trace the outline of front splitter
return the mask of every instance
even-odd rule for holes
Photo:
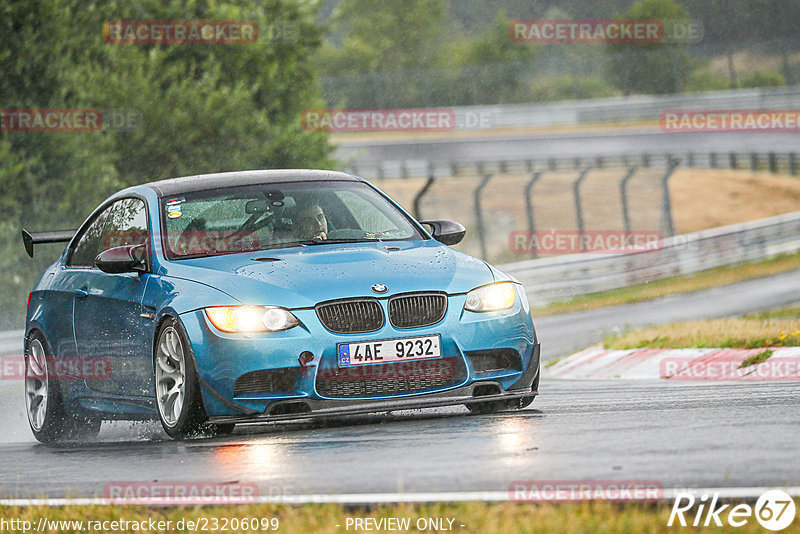
[[[305,412],[270,415],[265,413],[249,415],[215,416],[209,419],[210,423],[223,424],[252,424],[282,421],[293,421],[326,418],[340,416],[366,414],[380,412],[408,410],[449,406],[503,400],[510,400],[539,395],[537,390],[513,390],[498,394],[473,396],[475,387],[483,385],[500,385],[492,381],[479,381],[465,386],[442,392],[426,394],[411,398],[371,400],[327,399],[304,399],[300,402],[305,403],[311,411]],[[270,409],[286,404],[297,404],[298,400],[291,400],[273,404]]]

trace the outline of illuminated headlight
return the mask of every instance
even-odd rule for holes
[[[205,308],[205,313],[212,324],[218,329],[224,332],[236,333],[276,332],[289,329],[299,324],[297,318],[289,311],[283,308],[274,306],[226,306],[224,307],[213,307]]]
[[[468,292],[464,310],[475,312],[487,312],[504,310],[510,308],[514,305],[516,297],[516,292],[513,283],[505,282],[501,282],[481,287]]]

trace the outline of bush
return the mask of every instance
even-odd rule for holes
[[[608,80],[626,94],[636,93],[643,94],[672,94],[681,92],[686,81],[694,66],[692,58],[687,51],[685,43],[643,43],[636,44],[616,43],[607,45],[610,59],[608,70]],[[689,21],[686,10],[672,0],[639,0],[620,18],[628,20],[659,20],[681,22]]]
[[[786,84],[784,76],[780,73],[776,71],[755,71],[742,79],[739,85],[743,88],[753,88],[776,87],[785,86]]]
[[[576,77],[568,75],[562,75],[549,78],[534,80],[531,84],[531,97],[534,102],[545,102],[563,100],[601,98],[615,96],[620,94],[604,80],[598,77]]]
[[[684,88],[685,92],[693,92],[714,91],[730,89],[730,80],[729,76],[715,74],[707,70],[695,70],[689,77]]]

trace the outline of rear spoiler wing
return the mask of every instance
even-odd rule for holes
[[[31,233],[22,228],[22,237],[24,246],[27,253],[31,258],[34,256],[34,245],[39,244],[65,242],[69,242],[75,234],[77,230],[71,230],[44,232]]]

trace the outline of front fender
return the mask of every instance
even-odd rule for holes
[[[180,278],[161,276],[159,277],[152,277],[148,284],[143,304],[160,317],[169,312],[176,316],[210,306],[230,306],[242,304],[241,302],[227,293],[210,285],[201,282]]]

